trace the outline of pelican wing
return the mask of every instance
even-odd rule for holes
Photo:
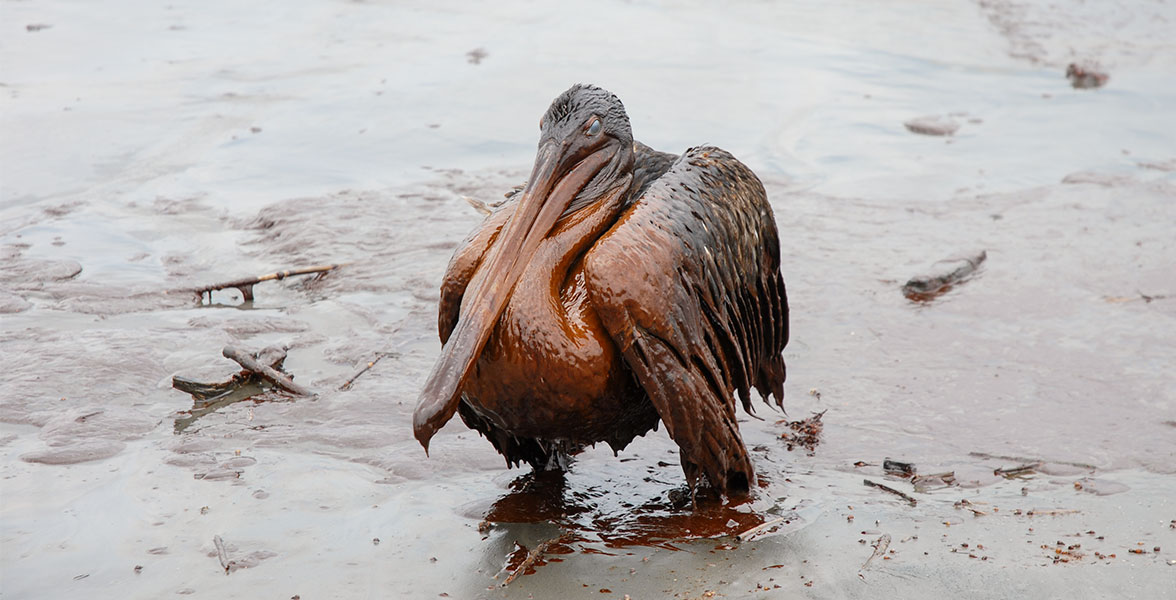
[[[681,463],[692,486],[701,473],[720,491],[745,491],[754,480],[754,472],[736,423],[734,394],[739,393],[746,411],[753,413],[748,389],[753,385],[766,400],[771,393],[782,406],[785,367],[781,353],[788,340],[788,306],[782,277],[776,224],[761,181],[744,165],[720,148],[702,147],[688,150],[623,213],[618,222],[595,243],[585,257],[585,272],[592,305],[681,450]]]

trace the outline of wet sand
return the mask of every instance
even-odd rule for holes
[[[949,5],[848,3],[690,5],[670,10],[652,3],[608,3],[587,19],[582,10],[497,2],[492,9],[433,3],[124,4],[118,9],[39,2],[0,5],[0,341],[0,598],[323,597],[493,598],[1006,597],[1165,597],[1176,583],[1176,189],[1176,47],[1160,25],[1176,21],[1173,7],[1144,1],[1089,6],[987,1]],[[438,283],[453,249],[482,218],[464,198],[493,202],[527,175],[538,117],[553,96],[581,79],[608,87],[626,102],[637,139],[665,151],[711,142],[735,153],[763,177],[776,215],[793,319],[785,416],[764,405],[740,423],[763,482],[749,501],[689,507],[675,447],[662,428],[615,456],[603,445],[582,455],[563,479],[507,469],[488,443],[456,422],[441,430],[427,459],[409,432],[417,392],[439,349],[434,327]],[[287,346],[286,370],[320,394],[312,400],[269,393],[190,420],[193,398],[170,387],[174,375],[219,382],[239,369],[220,350]],[[346,262],[327,276],[258,284],[251,304],[229,289],[202,303],[180,290],[289,268]],[[987,260],[940,296],[911,301],[902,284],[983,249]],[[787,447],[785,422],[825,411],[816,448]],[[914,463],[918,475],[952,472],[954,485],[924,487],[882,471],[884,458]],[[1111,76],[1102,88],[1074,89],[1064,75],[1069,63],[1096,64]],[[547,541],[536,568],[501,586],[527,553]],[[772,534],[742,542],[734,534],[783,517]],[[369,362],[384,356],[347,391],[337,389]],[[867,479],[910,495],[915,503],[862,482]]]

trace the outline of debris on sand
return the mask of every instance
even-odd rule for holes
[[[196,401],[205,401],[223,394],[244,384],[246,380],[255,374],[247,369],[234,375],[224,382],[214,383],[203,383],[181,376],[174,376],[172,382],[173,388],[192,395]],[[267,365],[272,369],[281,369],[287,355],[286,349],[274,346],[263,349],[253,354],[254,361]]]
[[[1030,475],[1035,473],[1037,469],[1041,467],[1042,462],[1036,462],[1011,468],[998,468],[994,470],[994,475],[1000,476],[1009,479]]]
[[[250,553],[238,559],[229,559],[229,549],[223,539],[220,535],[215,535],[213,539],[214,545],[216,549],[215,553],[226,575],[230,574],[236,570],[255,567],[262,561],[278,555],[276,553],[264,550],[256,551]]]
[[[339,387],[339,391],[344,391],[349,390],[357,379],[372,368],[383,359],[389,356],[399,356],[393,352],[379,352],[372,361],[367,362],[364,367]]]
[[[772,535],[788,533],[808,523],[796,510],[791,510],[783,515],[738,533],[734,538],[740,542],[747,542]]]
[[[959,129],[960,124],[953,120],[947,117],[937,116],[925,116],[909,120],[904,122],[904,126],[913,133],[932,136],[949,136],[954,134]]]
[[[1170,298],[1175,296],[1168,294],[1147,294],[1137,291],[1135,296],[1104,296],[1103,299],[1108,303],[1123,303],[1137,301],[1141,300],[1145,303],[1149,304],[1156,300],[1161,300]]]
[[[902,289],[904,296],[913,302],[929,302],[951,290],[954,286],[967,281],[974,275],[987,257],[986,250],[981,251],[960,257],[945,259],[937,262],[934,266],[940,266],[937,270],[929,274],[920,275],[910,278]]]
[[[1089,477],[1084,477],[1074,482],[1073,486],[1075,490],[1097,495],[1102,496],[1112,495],[1129,491],[1129,487],[1119,482]]]
[[[957,484],[955,471],[925,475],[917,475],[912,477],[911,482],[914,486],[915,491],[921,493],[925,493],[932,490],[955,486]]]
[[[478,47],[466,53],[468,63],[476,65],[480,64],[482,60],[488,56],[487,52],[483,47]]]
[[[1109,75],[1096,69],[1094,66],[1083,66],[1076,63],[1070,63],[1066,70],[1066,76],[1070,81],[1073,88],[1078,89],[1093,89],[1101,87],[1108,81]]]
[[[274,385],[296,395],[307,396],[314,396],[314,392],[294,382],[291,376],[260,361],[253,355],[231,346],[225,346],[222,351],[223,356],[236,362],[247,371],[268,381]],[[286,351],[282,350],[283,356]]]
[[[913,463],[902,462],[893,460],[886,458],[883,463],[883,469],[887,474],[905,478],[915,476],[916,469]]]
[[[868,486],[877,488],[896,495],[908,502],[912,506],[916,506],[918,501],[914,498],[903,492],[885,485],[874,482],[867,479],[862,481]]]
[[[241,292],[244,302],[254,301],[253,286],[258,283],[273,280],[280,280],[290,277],[314,274],[320,279],[326,273],[346,265],[339,264],[317,266],[286,270],[259,276],[247,278],[191,289],[179,290],[180,293],[193,293],[202,301],[206,293],[211,304],[213,291],[235,288]]]
[[[953,504],[954,508],[959,509],[966,509],[973,513],[973,515],[977,517],[982,516],[986,516],[988,513],[975,507],[975,503],[972,502],[965,498],[958,501]]]
[[[216,535],[213,539],[219,561],[226,574],[230,573],[230,563],[227,556],[227,551],[224,544],[223,539],[220,535]]]
[[[820,438],[823,428],[821,420],[826,411],[822,411],[802,420],[787,422],[787,426],[793,431],[781,433],[781,437],[785,442],[788,451],[792,451],[795,446],[804,447],[811,455],[815,452],[815,448],[820,442]],[[783,420],[776,423],[783,423]]]
[[[882,534],[872,545],[874,550],[870,557],[865,561],[859,570],[858,577],[864,580],[864,572],[876,557],[885,555],[891,541],[891,536],[888,534]]]
[[[267,393],[261,381],[267,381],[273,386],[298,396],[315,396],[314,392],[294,382],[291,377],[281,369],[287,354],[285,348],[269,347],[254,353],[249,353],[227,345],[221,352],[224,356],[237,362],[244,369],[223,382],[205,383],[177,375],[172,378],[172,387],[193,396],[193,409],[181,412],[182,416],[175,419],[175,429],[177,433],[184,431],[198,419],[226,406]]]
[[[507,565],[503,567],[503,572],[509,570],[509,575],[500,585],[505,588],[518,577],[526,574],[533,573],[536,567],[546,564],[542,557],[551,550],[553,546],[563,541],[569,536],[565,533],[553,538],[543,541],[530,551],[524,546],[515,541],[516,550],[508,559]],[[511,569],[511,564],[519,555],[523,559]]]

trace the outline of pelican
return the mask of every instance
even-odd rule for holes
[[[755,482],[754,470],[736,421],[735,394],[752,416],[751,386],[782,409],[785,366],[781,353],[788,340],[788,308],[775,220],[762,183],[749,168],[722,149],[701,145],[678,155],[656,151],[633,139],[628,115],[618,97],[598,87],[578,83],[557,97],[540,120],[540,137],[535,162],[526,185],[483,222],[453,255],[441,285],[438,326],[443,349],[427,379],[413,416],[414,435],[428,453],[431,437],[457,413],[468,427],[485,436],[512,468],[524,461],[539,470],[566,467],[566,458],[597,442],[606,442],[615,453],[662,422],[680,450],[680,461],[689,487],[696,491],[703,480],[723,495],[744,495]]]

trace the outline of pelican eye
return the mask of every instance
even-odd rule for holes
[[[601,130],[602,126],[601,122],[599,118],[593,117],[592,121],[590,122],[585,131],[586,131],[587,135],[594,135],[598,134]]]

